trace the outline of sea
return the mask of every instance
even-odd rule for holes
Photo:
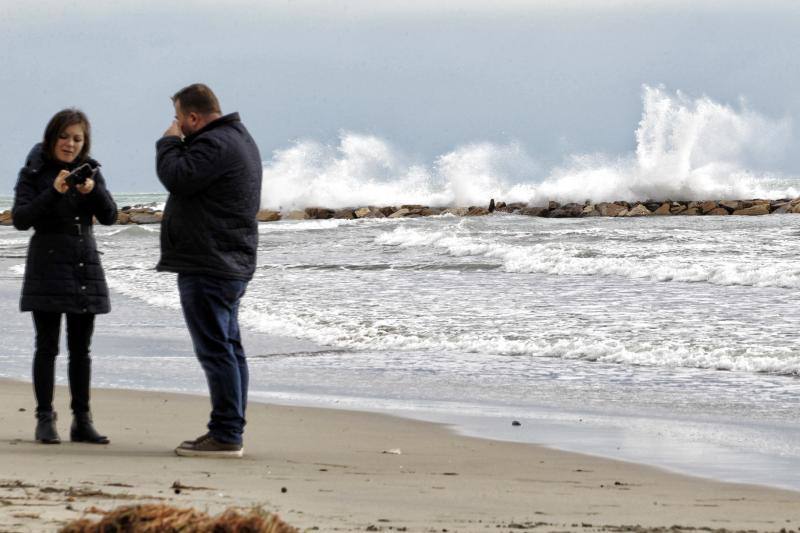
[[[480,217],[438,216],[400,219],[294,220],[259,224],[258,266],[239,311],[251,368],[251,400],[381,412],[442,423],[466,435],[531,443],[640,463],[715,479],[800,489],[800,215],[745,217],[669,217],[552,219],[498,213]],[[467,205],[492,197],[537,202],[545,198],[569,200],[588,193],[602,199],[636,196],[706,199],[798,196],[798,179],[748,168],[729,150],[698,166],[696,153],[674,144],[688,112],[702,125],[731,110],[655,93],[656,102],[685,110],[671,118],[645,110],[636,152],[612,167],[598,160],[531,183],[499,172],[495,164],[519,157],[518,147],[471,146],[444,156],[428,168],[401,166],[389,145],[378,139],[346,133],[338,146],[299,144],[265,161],[263,207],[287,209],[317,204],[330,207],[411,203]],[[205,393],[205,382],[183,328],[174,275],[154,272],[159,255],[159,225],[96,227],[115,311],[98,319],[94,382],[95,386]],[[0,226],[0,300],[7,309],[7,339],[0,357],[0,377],[29,379],[33,329],[16,308],[30,233]],[[117,194],[118,204],[162,206],[165,193]],[[661,120],[660,134],[647,133],[648,121]],[[0,209],[10,207],[11,197],[0,197]],[[574,185],[593,175],[591,188]],[[681,153],[692,162],[675,163]],[[67,375],[61,362],[59,382]],[[320,185],[312,196],[308,184]]]

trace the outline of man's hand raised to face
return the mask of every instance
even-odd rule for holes
[[[172,136],[181,137],[183,136],[180,128],[176,120],[173,121],[169,128],[164,132],[163,137],[168,137]]]

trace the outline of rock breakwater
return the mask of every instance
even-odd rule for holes
[[[257,213],[258,222],[269,222],[284,220],[356,219],[365,218],[409,218],[441,215],[466,216],[483,216],[495,213],[504,213],[547,218],[674,216],[754,216],[774,214],[800,214],[800,198],[771,200],[763,199],[742,200],[678,201],[662,201],[648,200],[641,202],[590,202],[561,204],[552,200],[545,205],[535,206],[520,202],[510,203],[490,201],[487,206],[451,207],[434,207],[422,205],[379,206],[366,206],[338,209],[315,207],[283,212],[264,209]],[[139,205],[122,207],[118,212],[117,224],[151,224],[160,223],[163,213],[155,206]],[[13,225],[12,214],[9,209],[0,213],[0,225]]]

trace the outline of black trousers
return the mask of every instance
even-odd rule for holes
[[[55,359],[59,352],[59,343],[62,313],[54,312],[32,311],[35,330],[35,351],[33,365],[33,381],[38,413],[52,411],[55,379]],[[90,347],[94,326],[95,315],[66,313],[67,342],[69,355],[68,372],[71,397],[71,408],[74,413],[89,413],[91,369]]]

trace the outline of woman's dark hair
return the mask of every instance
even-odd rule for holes
[[[91,133],[89,120],[83,112],[75,108],[68,108],[60,111],[51,118],[46,127],[43,140],[44,150],[48,157],[54,158],[54,150],[60,134],[68,127],[77,124],[81,125],[84,131],[84,143],[81,151],[75,160],[81,161],[85,161],[89,156],[91,145]]]

